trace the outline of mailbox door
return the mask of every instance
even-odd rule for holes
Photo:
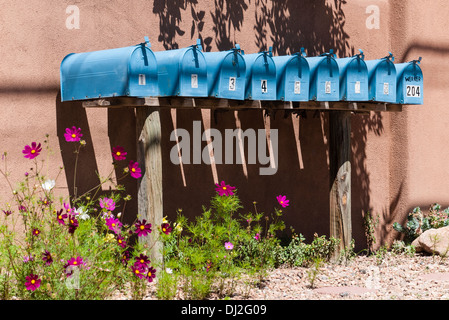
[[[367,101],[369,96],[368,93],[368,70],[366,64],[362,58],[358,57],[353,57],[349,58],[337,59],[340,71],[340,100],[347,101]]]
[[[233,50],[228,51],[218,52],[204,52],[203,54],[206,60],[207,65],[209,97],[210,96],[218,98],[244,100],[245,88],[246,64],[241,54]]]
[[[386,59],[367,61],[366,62],[368,68],[369,80],[369,99],[374,101],[392,103],[396,103],[396,69],[394,65],[390,60]]]
[[[142,46],[134,50],[129,63],[129,96],[139,97],[158,96],[157,64],[156,59],[152,51],[147,47]]]
[[[404,104],[423,104],[423,76],[422,71],[418,64],[413,62],[409,63],[396,64],[397,78],[397,103]]]
[[[276,67],[272,58],[268,53],[260,53],[258,54],[254,54],[244,55],[247,70],[246,85],[246,91],[245,96],[247,99],[258,100],[276,100]]]
[[[176,49],[172,50],[160,51],[153,52],[156,58],[158,71],[158,87],[160,96],[176,96],[180,94],[179,84],[180,72],[180,62],[182,54],[185,49]]]
[[[311,73],[310,96],[310,100],[323,101],[339,101],[340,97],[339,72],[338,64],[335,59],[329,56],[306,58],[309,63]]]
[[[205,59],[202,53],[198,48],[194,47],[189,47],[184,53],[182,57],[180,68],[180,96],[197,97],[208,97],[207,71],[207,67]]]
[[[244,100],[245,91],[245,87],[246,65],[244,59],[240,53],[229,52],[223,61],[220,72],[218,87],[218,97],[223,98],[231,99]]]
[[[277,100],[294,101],[309,101],[309,94],[310,72],[308,63],[304,57],[297,55],[287,56],[272,57],[276,65],[277,91]]]

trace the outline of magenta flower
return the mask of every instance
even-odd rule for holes
[[[150,262],[150,261],[146,255],[142,254],[141,254],[137,257],[136,258],[136,262],[135,260],[134,266],[142,268],[145,268],[149,266]]]
[[[66,209],[67,213],[71,214],[70,213],[75,209],[70,207],[70,203],[65,203],[63,204],[65,209]]]
[[[33,236],[38,236],[41,232],[39,229],[35,228],[33,228],[32,233]]]
[[[225,245],[225,249],[228,250],[232,250],[234,246],[231,242],[226,242]]]
[[[71,234],[73,234],[78,227],[79,225],[78,221],[75,217],[74,215],[70,215],[68,220],[69,222],[69,228],[68,232]]]
[[[143,279],[145,276],[145,269],[140,267],[141,266],[131,266],[132,271],[134,275],[141,279]]]
[[[153,267],[149,267],[146,273],[146,280],[147,278],[148,282],[152,282],[153,280],[156,276],[156,271]]]
[[[122,254],[121,258],[121,262],[125,265],[127,265],[128,261],[130,260],[131,256],[130,252],[127,250]]]
[[[162,232],[166,234],[167,235],[169,235],[171,233],[172,229],[168,223],[162,223],[161,228]]]
[[[45,263],[47,265],[51,265],[53,261],[52,257],[49,251],[48,250],[44,250],[46,251],[43,253],[42,259]]]
[[[127,247],[126,246],[126,242],[124,237],[120,235],[118,235],[117,238],[117,242],[119,245],[120,246],[123,248]]]
[[[221,181],[221,184],[215,184],[217,188],[215,189],[219,194],[220,196],[227,195],[225,196],[230,196],[234,194],[233,190],[235,190],[235,187],[229,186],[231,185],[226,185],[224,181]]]
[[[67,214],[62,214],[63,210],[64,209],[60,209],[57,213],[57,219],[59,224],[64,225],[65,225],[65,223],[64,219],[67,218]]]
[[[260,241],[260,235],[258,232],[254,237],[254,239],[258,241],[259,239]]]
[[[2,210],[5,215],[8,216],[12,214],[11,210],[5,210],[7,211],[3,210]]]
[[[287,200],[286,196],[284,196],[280,195],[276,197],[276,198],[281,206],[284,208],[288,206],[289,206],[289,200]]]
[[[135,231],[139,237],[141,236],[145,236],[151,233],[152,232],[151,225],[150,223],[147,224],[145,219],[141,220],[143,221],[137,221],[135,225],[136,229]]]
[[[81,129],[74,126],[71,128],[66,128],[66,132],[64,135],[65,138],[67,142],[73,142],[80,141],[80,140],[83,135],[82,133],[81,135]]]
[[[112,200],[114,199],[106,198],[107,197],[99,199],[100,205],[100,207],[108,211],[113,211],[115,208],[115,202]]]
[[[30,276],[26,276],[26,280],[25,285],[26,289],[30,291],[35,291],[38,287],[39,289],[41,281],[39,278],[38,280],[38,276],[33,274],[28,275]]]
[[[22,151],[22,154],[23,152],[25,158],[33,159],[39,155],[42,150],[40,142],[39,144],[36,144],[36,142],[32,142],[31,146],[27,145],[26,145]]]
[[[65,267],[72,266],[80,266],[84,264],[82,257],[78,256],[77,258],[73,257],[67,261],[67,265],[66,263]]]
[[[113,217],[110,217],[105,219],[106,224],[110,230],[117,234],[120,232],[120,227],[121,229],[122,223],[119,221],[120,220]]]
[[[121,160],[125,160],[126,158],[127,152],[125,152],[124,148],[120,146],[117,146],[112,149],[112,154],[115,160],[119,161]]]
[[[131,176],[132,177],[137,179],[141,177],[141,170],[139,167],[139,163],[131,160],[128,166],[129,171]]]

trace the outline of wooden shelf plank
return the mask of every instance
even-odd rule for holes
[[[277,101],[243,100],[235,100],[208,98],[163,97],[147,97],[143,98],[125,97],[115,97],[113,98],[105,98],[83,101],[82,103],[84,108],[120,108],[129,107],[133,108],[146,107],[183,108],[187,109],[192,108],[223,109],[274,109],[287,110],[292,109],[304,110],[337,111],[370,112],[370,111],[381,112],[402,112],[402,105],[374,102],[346,102],[342,101],[332,102],[319,102],[315,101],[299,102]]]

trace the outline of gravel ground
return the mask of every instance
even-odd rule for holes
[[[313,288],[310,285],[309,268],[279,268],[271,271],[260,287],[244,285],[237,285],[230,300],[242,300],[246,299],[253,300],[445,300],[449,299],[449,260],[438,257],[416,255],[412,256],[387,254],[381,262],[373,256],[357,256],[346,264],[339,264],[327,263],[322,266],[315,279]],[[145,300],[156,299],[154,283],[149,288]],[[118,294],[112,299],[128,299],[128,297]],[[217,295],[212,294],[209,300],[220,299]],[[178,293],[176,299],[182,299],[182,294]]]

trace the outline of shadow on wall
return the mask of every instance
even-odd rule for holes
[[[270,114],[271,126],[279,130],[279,168],[276,174],[271,176],[259,176],[257,165],[248,165],[246,169],[242,165],[219,164],[215,169],[208,165],[192,164],[174,165],[169,162],[169,151],[175,144],[171,142],[163,148],[164,156],[164,215],[174,218],[176,210],[181,207],[188,217],[192,217],[200,213],[202,204],[207,206],[214,191],[214,181],[218,179],[237,186],[246,210],[253,210],[253,201],[258,201],[258,210],[268,213],[274,209],[276,194],[286,194],[291,200],[291,206],[285,210],[285,223],[310,240],[315,232],[319,234],[329,234],[329,186],[327,113],[302,112],[300,117],[290,115]],[[299,52],[301,47],[305,48],[309,56],[318,55],[331,49],[340,57],[354,55],[354,49],[350,44],[350,37],[345,31],[344,1],[272,0],[237,0],[214,0],[214,9],[209,12],[213,25],[205,25],[204,18],[207,14],[196,0],[179,0],[175,1],[155,0],[152,12],[159,16],[160,26],[159,39],[166,49],[178,48],[178,41],[186,37],[203,39],[204,51],[212,51],[212,40],[218,50],[228,50],[235,45],[236,33],[242,32],[243,21],[253,8],[255,13],[254,42],[260,51],[267,50],[270,45],[277,56]],[[353,234],[356,246],[365,246],[366,240],[363,228],[363,212],[370,211],[370,177],[367,171],[365,150],[368,133],[373,132],[378,136],[383,133],[382,116],[379,112],[368,115],[353,115],[352,120],[352,150],[353,154],[352,179],[352,212]],[[200,111],[177,111],[173,113],[162,111],[163,142],[169,141],[171,130],[181,127],[191,132],[193,121],[203,121]],[[238,111],[238,120],[243,128],[263,128],[263,111]],[[232,112],[210,114],[210,122],[222,131],[228,128],[236,128],[236,115]],[[179,24],[192,18],[191,30],[180,30]],[[174,127],[173,122],[174,113],[177,120]],[[244,48],[247,44],[239,43]],[[211,34],[204,30],[212,30]]]
[[[95,199],[110,194],[109,190],[104,190],[103,188],[96,193],[90,191],[100,185],[100,180],[96,173],[99,172],[93,145],[93,143],[86,111],[81,102],[77,101],[61,102],[60,92],[56,98],[56,110],[57,132],[69,193],[71,197],[83,195],[88,192],[94,200]],[[131,159],[136,159],[136,148],[135,117],[133,109],[124,109],[108,109],[108,133],[111,153],[113,147],[119,145],[125,148],[128,153],[127,157]],[[81,129],[83,135],[82,139],[86,141],[86,145],[80,149],[77,162],[74,152],[78,144],[66,141],[64,135],[66,128],[70,128],[74,126]],[[125,209],[122,221],[126,224],[131,224],[137,216],[137,197],[133,196],[132,200],[126,203],[126,208],[120,207],[117,208],[117,213]],[[120,184],[124,186],[127,194],[133,195],[137,194],[137,181],[132,178],[128,177],[120,181]],[[123,174],[123,165],[116,167],[115,176],[120,178]]]

